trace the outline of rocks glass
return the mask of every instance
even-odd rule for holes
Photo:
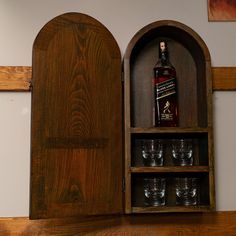
[[[176,139],[172,141],[172,158],[174,165],[179,166],[192,166],[193,164],[193,144],[192,139]]]
[[[145,139],[143,140],[142,141],[142,158],[144,166],[163,166],[163,141],[160,139]]]
[[[161,206],[165,205],[165,201],[166,183],[166,179],[164,178],[151,177],[149,178],[144,178],[144,202],[145,206]]]
[[[182,177],[180,178],[175,178],[175,182],[176,198],[176,205],[185,205],[183,206],[197,205],[198,189],[198,179],[196,178]]]

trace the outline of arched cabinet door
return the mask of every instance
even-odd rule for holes
[[[119,47],[110,32],[98,21],[86,15],[78,13],[66,13],[53,19],[44,26],[39,33],[33,46],[32,83],[32,119],[31,142],[31,191],[30,214],[31,219],[42,218],[121,213],[122,209],[122,93],[121,70],[121,57]]]

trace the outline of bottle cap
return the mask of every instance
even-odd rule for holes
[[[160,51],[163,52],[166,50],[166,46],[167,46],[165,41],[160,41],[160,45],[159,43],[160,47]]]
[[[162,39],[159,43],[159,58],[164,57],[167,59],[168,57],[168,53],[167,42],[163,40]]]

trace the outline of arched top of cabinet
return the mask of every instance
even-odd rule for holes
[[[64,30],[68,28],[74,27],[74,32],[80,35],[81,39],[85,36],[89,37],[89,31],[91,32],[98,33],[103,40],[110,46],[107,48],[114,57],[121,58],[121,54],[117,43],[114,37],[108,29],[100,22],[94,18],[86,14],[74,12],[70,12],[57,16],[44,25],[40,31],[35,39],[33,46],[34,49],[46,50],[52,40],[53,40],[54,36],[64,29]]]
[[[157,21],[149,24],[137,32],[131,40],[127,47],[124,57],[124,59],[128,59],[132,57],[138,49],[143,47],[151,41],[156,38],[168,38],[181,44],[194,56],[192,57],[198,57],[199,55],[203,56],[205,61],[210,61],[210,54],[208,49],[205,43],[201,37],[192,29],[188,26],[182,23],[176,21],[170,20],[160,20],[162,21]]]

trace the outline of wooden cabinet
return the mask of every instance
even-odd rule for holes
[[[187,27],[177,22],[169,21],[159,21],[145,27],[137,33],[131,41],[124,56],[122,81],[122,62],[119,48],[113,36],[101,23],[89,16],[78,13],[67,13],[53,19],[44,26],[36,38],[33,48],[32,81],[32,117],[31,140],[31,182],[30,215],[31,219],[42,218],[146,212],[173,211],[204,211],[214,209],[214,175],[213,156],[212,107],[211,103],[212,95],[210,55],[206,46],[197,34]],[[175,65],[178,76],[178,84],[180,123],[179,127],[173,128],[157,128],[153,127],[152,105],[153,101],[152,82],[152,70],[157,58],[157,39],[165,37],[168,41],[171,54],[171,61]],[[190,167],[177,167],[172,165],[170,157],[166,156],[163,167],[143,167],[140,157],[140,141],[144,138],[157,138],[163,138],[167,144],[172,138],[189,137],[194,141],[194,165]],[[176,207],[173,192],[173,178],[177,176],[197,176],[200,180],[200,186],[199,205],[192,207]],[[144,207],[143,200],[143,177],[150,176],[164,176],[168,181],[168,198],[165,207]],[[124,90],[122,100],[122,85]]]
[[[173,212],[206,211],[215,209],[214,178],[213,137],[212,122],[212,96],[211,65],[210,56],[207,47],[199,36],[190,28],[180,23],[172,21],[157,21],[141,29],[132,39],[127,48],[124,58],[124,74],[125,134],[125,168],[126,190],[125,213],[153,212]],[[153,69],[158,57],[158,43],[160,39],[165,39],[168,43],[170,54],[170,60],[175,67],[177,72],[179,119],[179,127],[153,127],[153,105],[154,101],[152,80],[153,76]],[[199,187],[198,204],[195,206],[176,206],[175,194],[174,179],[181,176],[186,177],[195,177],[199,179]],[[144,203],[143,180],[149,176],[161,176],[166,178],[166,202],[165,206],[153,207],[146,207]],[[141,153],[141,139],[154,139],[156,138],[164,139],[165,145],[164,165],[160,167],[147,167],[143,166]],[[174,166],[171,157],[170,143],[172,139],[179,139],[181,138],[191,138],[193,142],[194,161],[193,166]]]
[[[125,197],[125,212],[130,213],[153,212],[169,212],[206,211],[213,210],[215,206],[214,187],[213,139],[212,118],[212,96],[211,65],[210,56],[207,47],[199,36],[190,28],[180,23],[172,21],[157,21],[141,29],[133,38],[128,45],[124,58],[124,79],[125,129],[125,178],[126,182]],[[154,95],[153,80],[153,69],[158,57],[158,43],[161,39],[165,39],[168,43],[170,54],[170,60],[175,67],[177,72],[178,101],[179,113],[179,127],[154,127],[153,114]],[[176,201],[174,181],[175,177],[196,177],[199,181],[199,189],[198,202],[196,206],[177,206]],[[150,176],[161,177],[166,178],[166,206],[148,207],[144,205],[144,179]],[[147,167],[142,164],[141,143],[142,139],[160,139],[164,140],[165,146],[164,165],[159,167]],[[172,139],[181,139],[188,138],[192,139],[193,144],[194,162],[192,166],[174,166],[171,157],[171,148],[170,146]]]

